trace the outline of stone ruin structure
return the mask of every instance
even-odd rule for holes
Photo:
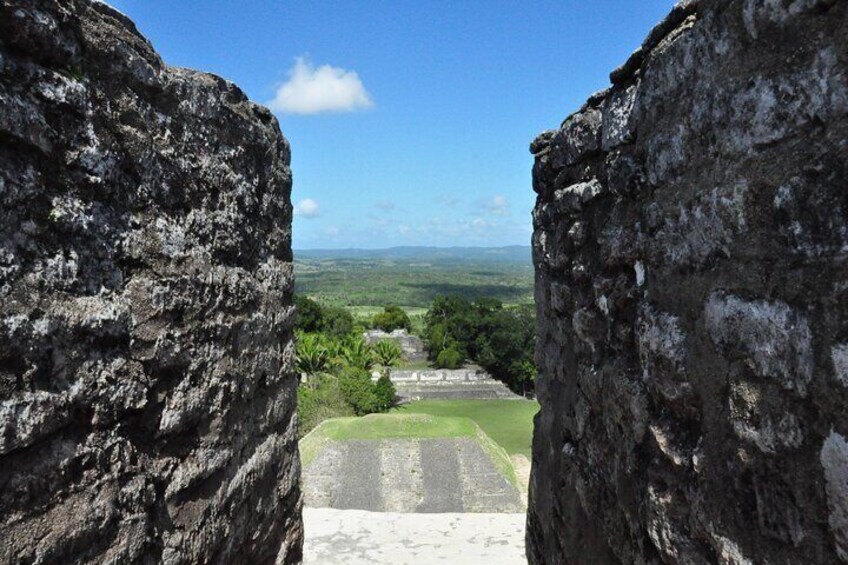
[[[611,74],[612,87],[592,96],[583,108],[533,141],[534,253],[538,315],[538,396],[542,407],[536,421],[527,538],[530,563],[723,564],[848,562],[848,186],[848,4],[842,0],[699,0],[680,2],[625,64]]]
[[[431,399],[449,400],[470,399],[478,400],[497,399],[521,399],[522,397],[514,393],[502,382],[495,379],[482,368],[475,366],[467,366],[460,369],[391,369],[390,378],[396,389],[398,397],[404,401]],[[371,376],[375,381],[379,376],[379,372]]]
[[[214,75],[166,66],[126,16],[94,0],[0,0],[0,563],[294,563],[300,560],[302,542],[300,472],[295,430],[296,379],[293,375],[291,225],[289,146],[271,112],[250,102],[236,86]]]
[[[427,354],[423,340],[419,337],[415,335],[410,335],[405,329],[396,329],[391,332],[387,332],[377,329],[364,332],[363,337],[367,344],[374,344],[382,340],[388,340],[393,341],[400,346],[407,361],[422,361],[427,359]]]

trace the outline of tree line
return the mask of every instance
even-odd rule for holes
[[[459,296],[438,296],[426,314],[423,339],[427,345],[429,357],[437,368],[458,368],[470,359],[517,393],[528,394],[534,390],[536,371],[533,359],[535,336],[535,314],[532,304],[506,308],[498,299],[481,298],[471,301]]]
[[[393,340],[383,340],[370,346],[363,338],[364,325],[343,308],[324,306],[306,297],[296,296],[296,368],[302,379],[298,392],[300,433],[305,434],[326,418],[384,412],[395,404],[396,392],[390,378],[390,368],[403,363],[402,350]],[[471,301],[459,296],[438,296],[426,313],[422,335],[431,365],[437,368],[459,368],[469,361],[477,364],[517,393],[527,395],[534,391],[536,371],[533,361],[535,330],[534,310],[531,305],[510,307],[495,299],[481,298]],[[411,330],[410,319],[402,308],[389,304],[366,324],[390,332],[396,329]],[[376,367],[380,367],[380,377],[374,382],[370,376]]]
[[[386,411],[395,404],[396,392],[389,376],[389,369],[402,361],[402,350],[395,342],[384,340],[372,345],[367,344],[362,337],[362,327],[356,325],[350,313],[341,308],[325,307],[305,297],[295,297],[297,312],[295,326],[296,348],[296,368],[302,379],[298,391],[299,435],[303,436],[325,419],[334,417],[357,416]],[[381,368],[380,377],[374,382],[370,374],[376,365]]]

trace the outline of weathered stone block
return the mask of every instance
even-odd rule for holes
[[[612,79],[612,88],[592,96],[582,109],[533,143],[534,261],[536,266],[538,395],[542,409],[536,420],[527,538],[530,563],[848,563],[846,434],[848,427],[848,292],[845,285],[848,244],[848,94],[848,3],[828,0],[690,0],[679,3]]]
[[[567,119],[553,136],[550,142],[550,159],[553,166],[559,168],[576,164],[587,155],[600,149],[601,141],[601,129],[602,115],[599,109],[593,108],[588,108],[581,112],[573,115]]]
[[[294,563],[300,560],[302,539],[292,346],[291,180],[289,147],[270,111],[251,103],[236,86],[216,76],[166,66],[126,16],[94,0],[0,0],[0,561],[12,563]]]

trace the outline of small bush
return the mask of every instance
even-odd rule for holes
[[[436,368],[455,369],[460,368],[464,361],[463,355],[455,349],[451,347],[443,350],[439,353],[436,359]]]
[[[394,305],[390,305],[385,307],[383,312],[374,316],[373,321],[374,327],[381,329],[386,332],[391,332],[397,329],[406,329],[408,332],[411,328],[411,322],[409,317],[403,309]]]
[[[324,420],[332,418],[354,416],[354,411],[347,401],[337,378],[331,375],[314,377],[309,385],[302,385],[298,387],[298,438],[303,437]]]
[[[385,411],[392,407],[395,403],[396,395],[396,390],[388,375],[384,374],[378,380],[375,385],[375,392],[381,411]]]
[[[345,399],[351,407],[356,415],[360,416],[380,411],[381,409],[381,404],[377,396],[374,383],[372,383],[370,374],[365,370],[353,368],[347,368],[340,377],[341,388]]]

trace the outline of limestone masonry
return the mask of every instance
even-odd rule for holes
[[[293,373],[291,231],[289,148],[271,112],[250,102],[236,86],[216,76],[166,66],[127,17],[94,0],[0,0],[0,563],[292,563],[300,560],[302,537],[298,455],[295,437],[295,379]]]
[[[480,367],[472,366],[453,370],[445,369],[392,369],[389,376],[396,388],[397,396],[404,401],[413,400],[448,400],[471,399],[483,400],[492,399],[521,399],[522,397],[514,393],[502,382],[495,379]],[[371,379],[379,378],[379,373],[375,373]]]
[[[419,361],[427,359],[427,355],[424,343],[418,336],[408,334],[407,330],[401,329],[396,329],[389,333],[378,329],[364,332],[363,337],[367,343],[374,344],[382,340],[387,340],[395,342],[402,349],[404,357],[407,361]]]
[[[544,133],[530,145],[534,155],[533,186],[539,197],[534,211],[540,414],[535,432],[527,541],[531,563],[721,564],[848,563],[848,183],[848,2],[841,0],[715,0],[681,2],[622,67],[612,73],[613,88],[596,94],[558,129]]]

